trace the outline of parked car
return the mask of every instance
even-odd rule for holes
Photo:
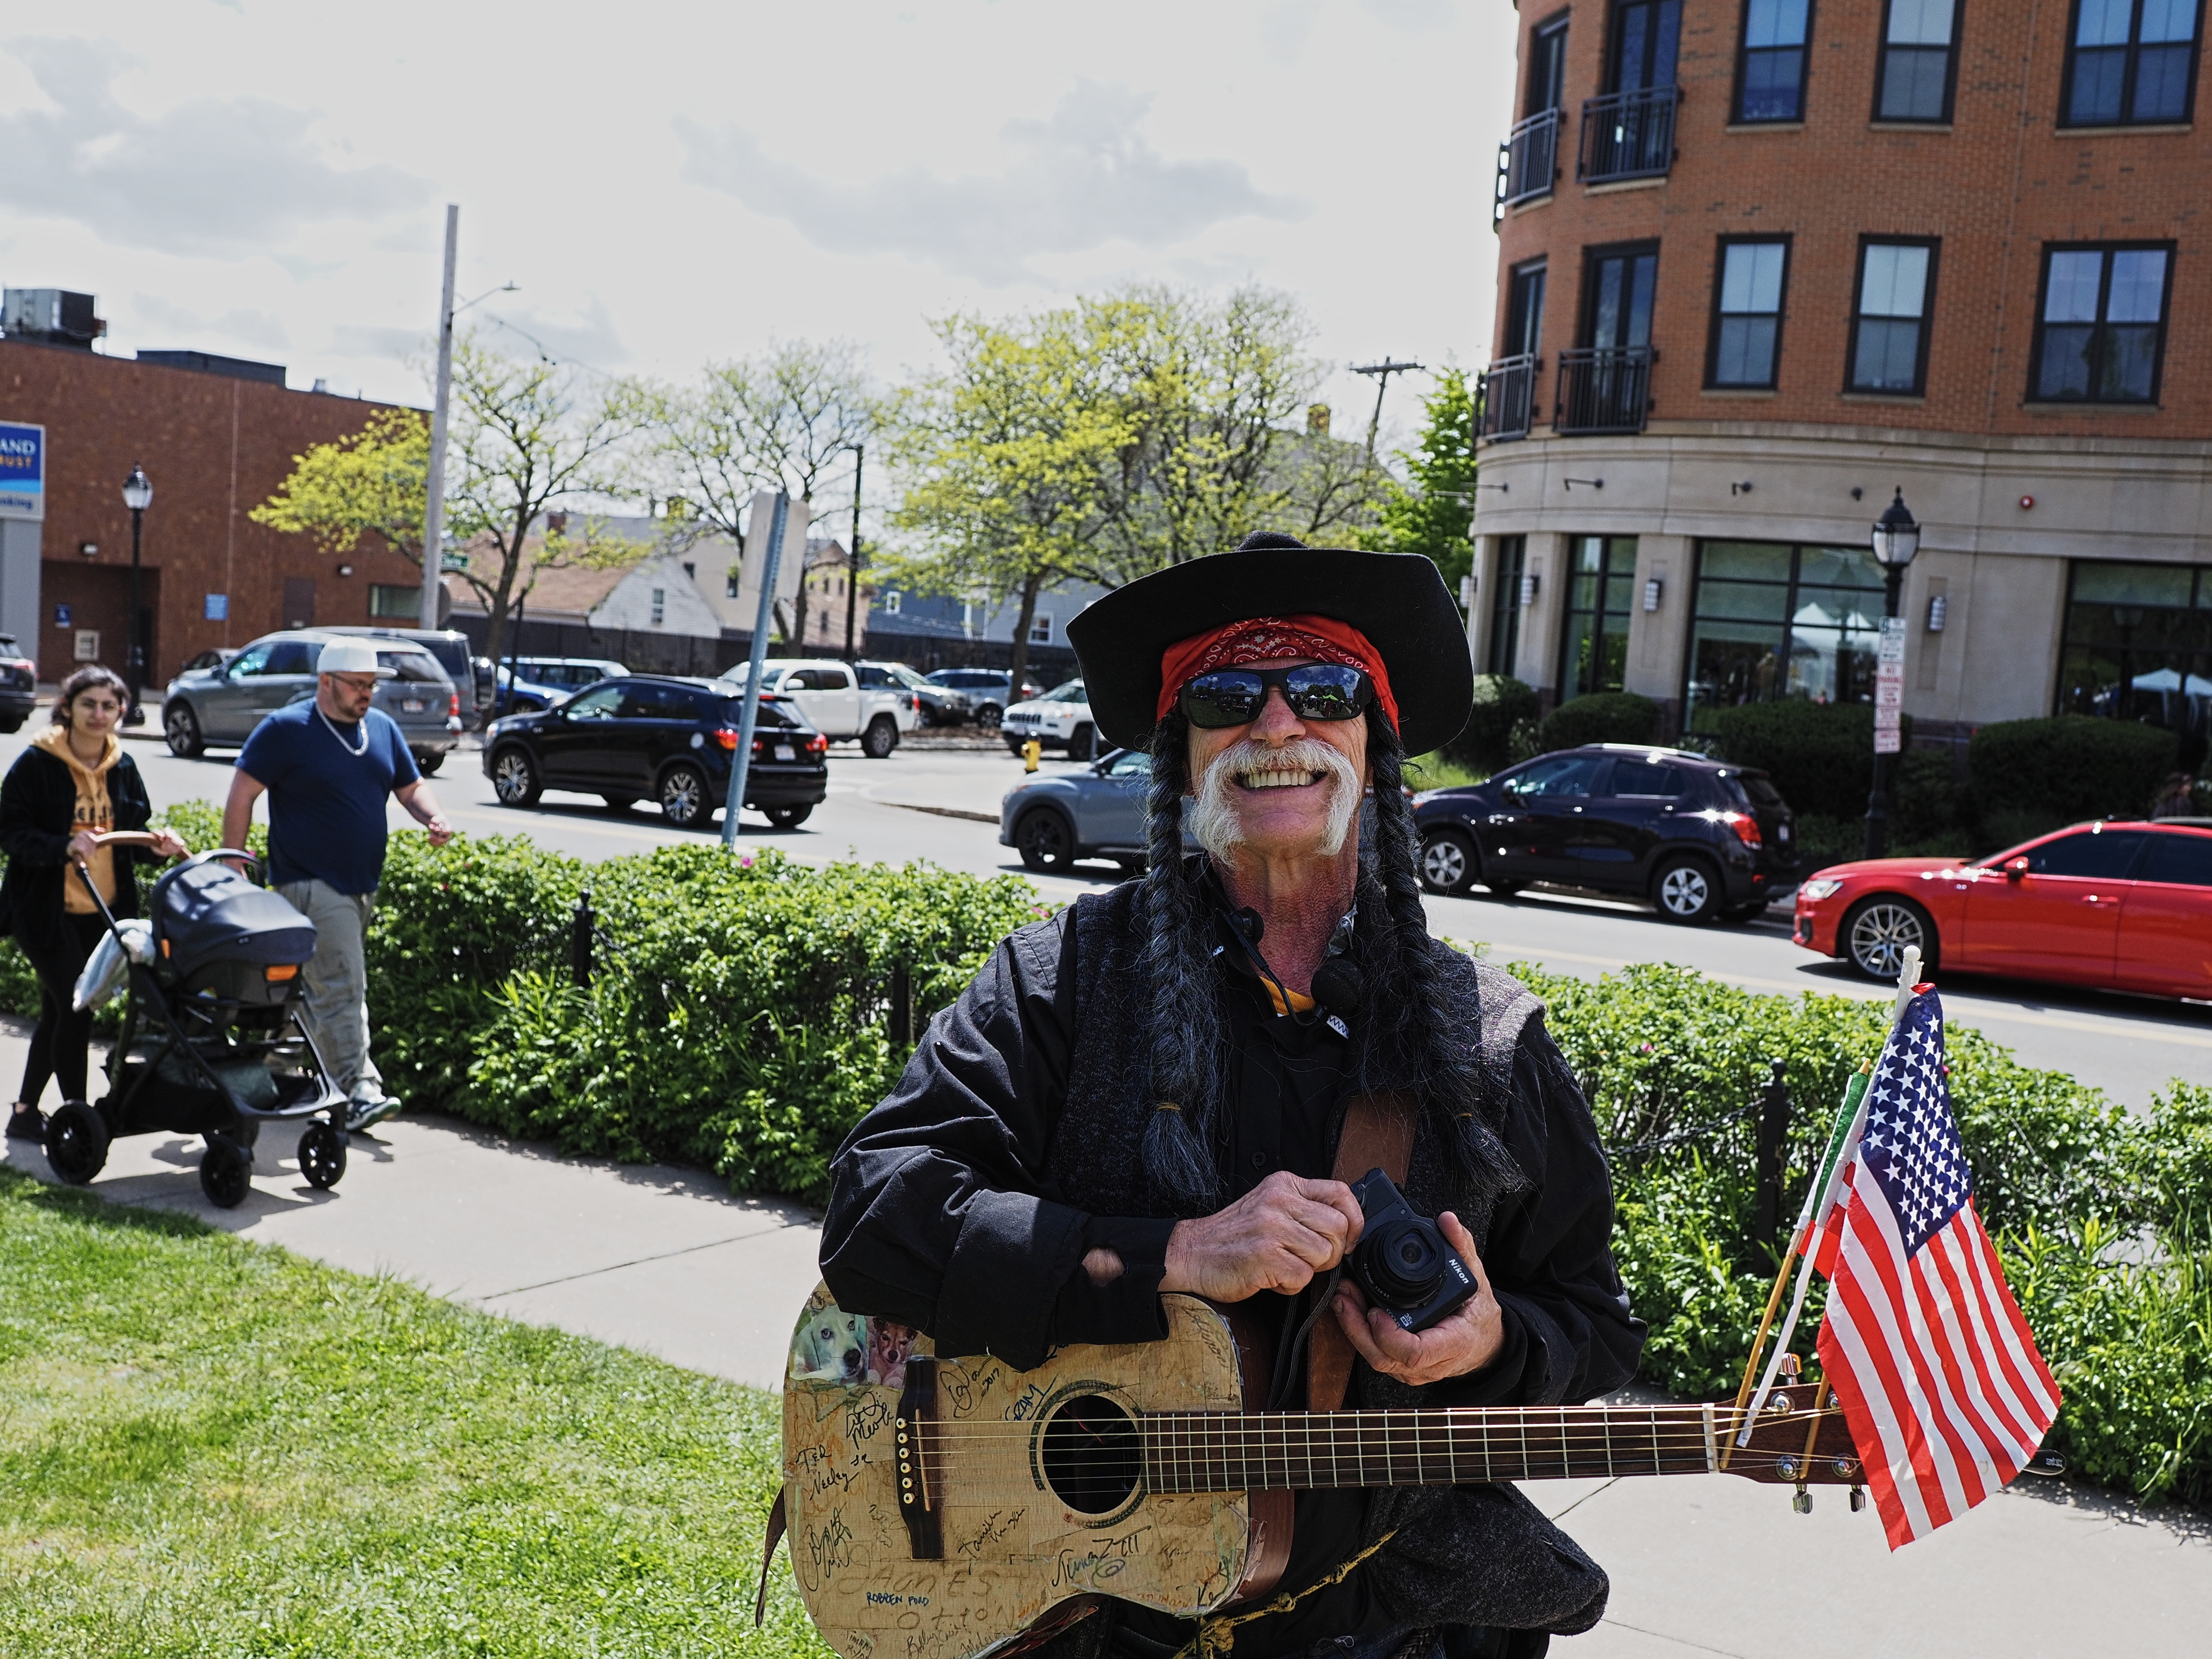
[[[1031,775],[1006,793],[1001,805],[1000,844],[1016,848],[1026,867],[1039,872],[1065,872],[1079,859],[1109,859],[1132,876],[1146,868],[1148,832],[1148,798],[1152,776],[1149,754],[1140,750],[1115,750],[1086,769]]]
[[[915,729],[921,719],[919,695],[903,686],[868,685],[857,678],[854,666],[833,659],[770,659],[763,663],[763,692],[787,697],[797,705],[808,724],[834,741],[858,738],[866,757],[880,760],[893,753],[902,735]],[[750,674],[750,662],[738,665],[722,678],[721,684],[743,689]]]
[[[965,700],[960,694],[934,684],[908,664],[898,662],[860,661],[854,665],[862,689],[910,692],[918,701],[916,710],[921,726],[934,726],[963,723],[969,718]]]
[[[459,714],[466,730],[477,726],[480,714],[477,685],[472,665],[471,647],[467,635],[457,630],[349,625],[328,627],[321,632],[412,642],[429,653],[440,663],[460,695]]]
[[[178,671],[179,675],[191,672],[220,668],[238,654],[237,648],[210,648],[198,653],[181,665]]]
[[[1923,974],[1945,969],[2196,999],[2212,999],[2212,817],[2078,823],[1978,860],[1900,858],[1853,861],[1820,869],[1797,888],[1792,939],[1805,948],[1846,960],[1861,973],[1893,981],[1906,946],[1920,948]]]
[[[1042,748],[1064,750],[1071,758],[1090,759],[1097,757],[1097,740],[1083,679],[1073,679],[1006,711],[999,724],[1009,749],[1018,755],[1029,740],[1036,739]]]
[[[37,666],[35,661],[22,655],[17,636],[0,633],[0,732],[12,733],[20,730],[36,707]]]
[[[581,689],[607,678],[622,677],[630,672],[624,664],[611,659],[530,657],[499,659],[495,665],[494,710],[498,714],[547,708]]]
[[[265,714],[316,692],[316,661],[323,647],[339,635],[332,629],[285,630],[253,641],[219,666],[181,672],[165,690],[161,708],[163,732],[171,751],[183,759],[198,757],[210,745],[240,746]],[[425,774],[434,773],[460,739],[460,694],[435,656],[409,640],[377,641],[376,657],[395,677],[379,681],[373,704],[397,722],[417,764]]]
[[[740,728],[741,701],[725,682],[661,676],[626,676],[597,683],[549,709],[503,717],[487,730],[482,765],[501,805],[520,808],[534,805],[546,789],[598,795],[611,811],[626,811],[641,799],[653,801],[669,823],[681,828],[705,827],[724,805]],[[777,828],[796,827],[827,794],[826,736],[812,729],[792,700],[765,696],[759,702],[744,805],[763,811]]]
[[[1504,896],[1539,881],[1650,899],[1663,919],[1683,923],[1745,920],[1759,912],[1796,873],[1794,815],[1765,775],[1678,750],[1641,745],[1595,744],[1537,756],[1478,785],[1425,791],[1414,798],[1422,878],[1431,891],[1459,895],[1477,883]]]
[[[985,726],[997,726],[1006,707],[1040,694],[1043,687],[1026,676],[1018,696],[1014,693],[1010,672],[963,667],[938,670],[927,676],[932,684],[957,694],[964,702],[968,718]]]

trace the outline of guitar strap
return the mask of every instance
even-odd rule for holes
[[[1401,1098],[1359,1095],[1348,1103],[1332,1171],[1333,1178],[1348,1184],[1380,1167],[1402,1188],[1409,1167],[1416,1121],[1412,1105]],[[1309,1338],[1308,1409],[1316,1412],[1336,1411],[1343,1407],[1357,1353],[1331,1310],[1323,1310]]]
[[[787,1531],[787,1520],[785,1489],[780,1486],[767,1519],[755,1613],[755,1628],[759,1628],[763,1621],[769,1572],[775,1547]]]

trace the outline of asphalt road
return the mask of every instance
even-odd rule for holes
[[[1844,967],[1791,945],[1784,910],[1746,926],[1687,929],[1660,922],[1644,906],[1533,891],[1513,900],[1431,898],[1431,928],[1447,938],[1486,943],[1494,959],[1534,959],[1557,971],[1589,976],[1640,962],[1677,962],[1761,992],[1819,991],[1873,997],[1881,993]],[[884,761],[870,761],[844,744],[831,750],[830,797],[801,828],[777,831],[750,813],[740,823],[745,846],[769,846],[803,861],[924,860],[977,874],[1024,873],[1014,852],[996,843],[998,802],[1022,769],[1003,750],[902,748]],[[1946,977],[1946,1006],[1955,1023],[1979,1026],[2031,1064],[2069,1072],[2138,1107],[2172,1078],[2212,1085],[2212,1015],[2203,1006],[1977,977]],[[527,834],[544,846],[595,860],[672,842],[710,839],[708,832],[672,830],[646,806],[611,813],[594,797],[549,794],[537,808],[520,811],[499,806],[474,751],[454,754],[433,784],[451,820],[468,834]],[[227,789],[231,752],[179,762],[151,737],[131,744],[156,805],[201,797],[219,803]],[[1103,863],[1060,878],[1030,878],[1047,896],[1065,901],[1120,878]],[[0,740],[0,767],[10,763],[29,731]],[[410,822],[393,806],[395,828]]]

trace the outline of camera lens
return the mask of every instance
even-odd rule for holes
[[[1423,1218],[1411,1217],[1387,1223],[1363,1242],[1360,1248],[1368,1289],[1386,1307],[1395,1312],[1415,1307],[1431,1298],[1441,1286],[1443,1269],[1443,1241],[1435,1225]]]

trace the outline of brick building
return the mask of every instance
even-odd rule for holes
[[[1906,583],[1906,705],[1924,735],[1957,734],[1988,720],[2074,709],[2181,726],[2202,753],[2212,679],[2212,151],[2194,131],[2201,0],[1612,0],[1610,9],[1528,0],[1521,6],[1517,121],[1499,155],[1499,304],[1485,397],[1473,635],[1478,666],[1516,673],[1553,699],[1620,688],[1656,697],[1691,731],[1730,702],[1787,696],[1867,699],[1882,586],[1869,551],[1869,526],[1899,489],[1925,533]]]
[[[420,608],[418,568],[383,550],[325,557],[308,537],[282,534],[252,523],[247,513],[276,490],[306,448],[357,431],[380,404],[284,388],[282,368],[187,353],[160,354],[166,361],[131,361],[12,337],[0,340],[0,420],[45,427],[45,520],[9,524],[8,558],[0,566],[0,626],[15,629],[45,682],[58,680],[83,659],[125,668],[131,530],[120,489],[134,464],[143,465],[155,491],[143,522],[142,602],[148,617],[149,684],[158,688],[186,658],[211,647],[235,647],[288,624],[369,623],[376,602],[385,621]]]

